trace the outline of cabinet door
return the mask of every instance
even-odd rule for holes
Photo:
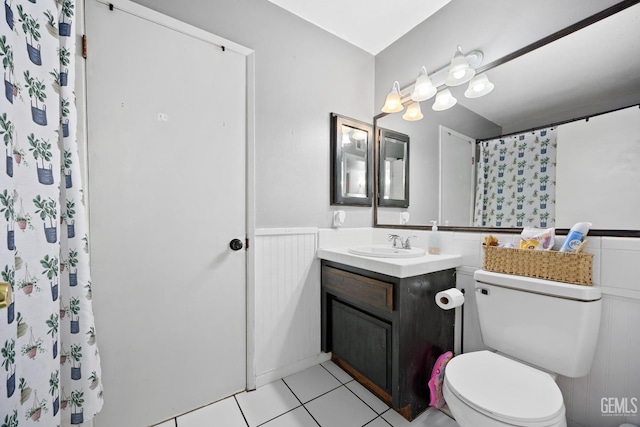
[[[337,301],[333,299],[331,312],[332,320],[332,330],[333,354],[346,363],[384,391],[391,394],[391,324],[378,319],[372,316]]]

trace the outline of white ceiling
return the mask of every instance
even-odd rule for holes
[[[268,0],[271,2],[372,54],[376,55],[452,0],[297,0]]]

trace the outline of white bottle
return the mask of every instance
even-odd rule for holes
[[[582,242],[589,231],[592,224],[588,222],[579,222],[572,227],[567,235],[567,237],[562,246],[559,252],[575,252]]]
[[[429,233],[428,242],[428,253],[436,255],[440,254],[440,237],[438,229],[436,219],[431,221],[432,225],[433,223],[431,232]]]

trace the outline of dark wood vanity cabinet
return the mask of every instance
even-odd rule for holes
[[[407,419],[412,420],[427,409],[430,398],[428,383],[434,363],[441,354],[449,350],[453,351],[454,339],[454,310],[442,310],[435,304],[435,293],[455,286],[455,270],[451,269],[407,278],[397,278],[329,261],[322,260],[322,351],[332,352],[332,360]]]

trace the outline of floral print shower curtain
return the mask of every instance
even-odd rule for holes
[[[5,0],[0,27],[0,58],[3,66],[4,92],[0,94],[0,134],[4,143],[4,159],[0,164],[0,272],[2,281],[10,283],[13,290],[13,301],[7,309],[0,311],[0,422],[3,427],[42,425],[80,424],[92,418],[102,407],[101,371],[92,311],[87,230],[76,139],[75,76],[75,4],[73,0]]]
[[[555,127],[482,142],[479,163],[478,161],[474,225],[492,227],[537,227],[546,228],[555,226],[555,197],[557,133]]]

